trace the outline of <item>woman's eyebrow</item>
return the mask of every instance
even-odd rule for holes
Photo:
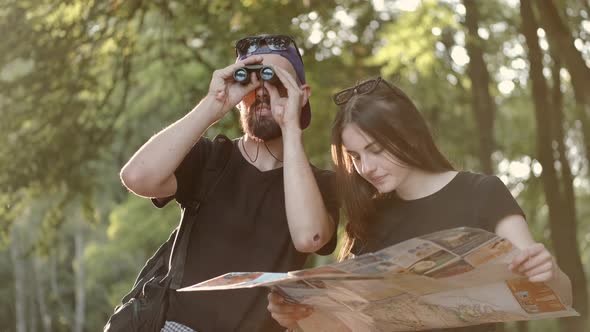
[[[365,146],[361,149],[366,150],[367,150],[378,144],[376,141],[371,141],[373,142],[370,142]],[[344,149],[345,153],[349,154],[352,153],[357,153],[356,151],[352,150]]]

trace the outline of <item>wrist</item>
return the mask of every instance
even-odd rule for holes
[[[554,265],[552,273],[553,275],[553,281],[556,283],[561,283],[565,275],[565,277],[567,277],[561,270],[557,265],[555,262],[555,259],[553,259],[553,263]]]
[[[283,143],[285,147],[285,148],[289,149],[296,146],[300,146],[303,147],[303,137],[301,129],[297,128],[295,128],[291,130],[283,130],[282,134],[283,138]]]
[[[224,109],[224,103],[218,100],[215,96],[211,94],[207,94],[197,105],[193,110],[197,111],[197,112],[203,116],[205,120],[211,124],[213,124],[220,120],[229,110]]]
[[[298,122],[293,124],[293,122],[291,123],[286,123],[281,126],[281,128],[282,134],[284,139],[301,139],[302,137],[302,132],[303,132]]]

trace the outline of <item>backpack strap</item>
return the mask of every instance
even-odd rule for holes
[[[168,276],[172,279],[170,285],[171,290],[180,288],[184,271],[184,266],[188,250],[188,245],[192,228],[196,220],[196,216],[201,205],[211,194],[222,177],[231,156],[233,145],[232,141],[224,135],[220,134],[214,138],[212,150],[201,176],[200,186],[197,195],[186,206],[182,207],[182,212],[181,221],[174,242],[172,252],[170,256]]]
[[[147,261],[137,277],[131,290],[122,299],[121,303],[126,303],[132,298],[137,297],[142,290],[144,284],[151,278],[156,275],[159,275],[167,271],[163,269],[168,267],[169,255],[171,250],[171,246],[175,238],[178,228],[176,228],[170,235],[169,237]],[[163,270],[160,272],[157,270]]]

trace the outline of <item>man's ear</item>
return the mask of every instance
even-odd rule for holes
[[[311,88],[308,84],[304,84],[299,88],[301,88],[304,94],[304,99],[302,105],[305,105],[308,101],[311,95]]]

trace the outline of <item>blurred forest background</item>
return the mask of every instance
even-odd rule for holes
[[[331,168],[328,134],[336,107],[330,101],[331,94],[364,78],[380,75],[397,82],[411,95],[429,122],[442,149],[459,168],[496,174],[506,183],[527,214],[529,224],[535,238],[548,246],[573,282],[576,307],[582,318],[504,325],[504,331],[588,331],[588,292],[590,276],[590,7],[589,0],[402,0],[398,1],[228,0],[106,0],[100,1],[0,0],[0,281],[0,331],[100,331],[118,301],[128,291],[145,260],[168,235],[179,220],[178,208],[173,204],[163,210],[154,209],[148,201],[129,194],[120,184],[118,172],[135,150],[152,135],[190,110],[205,94],[213,71],[234,62],[233,42],[246,35],[279,32],[293,35],[302,51],[312,89],[313,119],[305,134],[306,149],[315,165]],[[233,137],[240,135],[236,111],[209,130],[210,137],[221,130]],[[327,263],[314,257],[307,264]]]

